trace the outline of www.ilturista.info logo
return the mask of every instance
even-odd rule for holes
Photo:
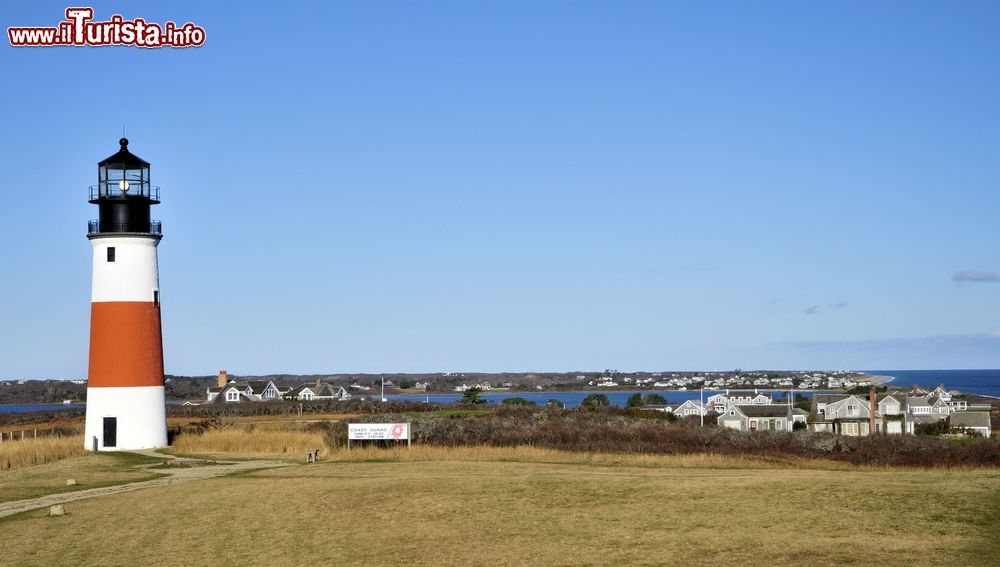
[[[150,48],[171,47],[180,48],[201,46],[205,41],[206,34],[204,29],[189,22],[179,26],[170,21],[162,25],[147,22],[143,19],[125,20],[121,15],[115,14],[107,21],[92,21],[95,12],[89,7],[70,7],[65,10],[66,21],[60,21],[56,27],[9,27],[7,31],[10,43],[13,47],[47,46],[105,46],[114,45]]]

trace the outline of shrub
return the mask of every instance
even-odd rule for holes
[[[522,397],[510,397],[512,398],[507,398],[502,401],[500,405],[515,406],[532,406],[536,405],[535,402],[526,399]]]
[[[644,396],[644,405],[667,405],[667,400],[663,396],[659,394],[653,393]]]
[[[589,411],[595,412],[610,405],[609,399],[603,394],[589,394],[581,403],[579,408]]]
[[[481,397],[481,389],[476,387],[472,387],[465,390],[461,401],[462,403],[473,404],[481,404],[487,401]]]

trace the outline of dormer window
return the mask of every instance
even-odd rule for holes
[[[235,390],[230,390],[226,392],[226,402],[234,402],[239,400],[239,392]]]

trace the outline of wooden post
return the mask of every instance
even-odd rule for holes
[[[38,431],[36,427],[34,430],[34,438],[37,438],[37,433]]]

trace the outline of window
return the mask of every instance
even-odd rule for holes
[[[735,416],[735,414],[736,412],[731,410],[729,413],[730,413],[730,416]]]
[[[234,402],[239,400],[239,392],[234,390],[230,390],[226,392],[226,402]]]
[[[857,407],[852,405],[848,405],[847,408],[848,415],[856,415],[857,409]]]
[[[153,290],[153,300],[154,306],[159,306],[159,291],[157,290]]]
[[[116,251],[115,247],[109,247],[106,249],[107,255],[107,262],[111,263],[115,262],[116,256]]]
[[[784,428],[784,421],[778,420],[776,423],[776,425],[778,430],[783,430]]]

